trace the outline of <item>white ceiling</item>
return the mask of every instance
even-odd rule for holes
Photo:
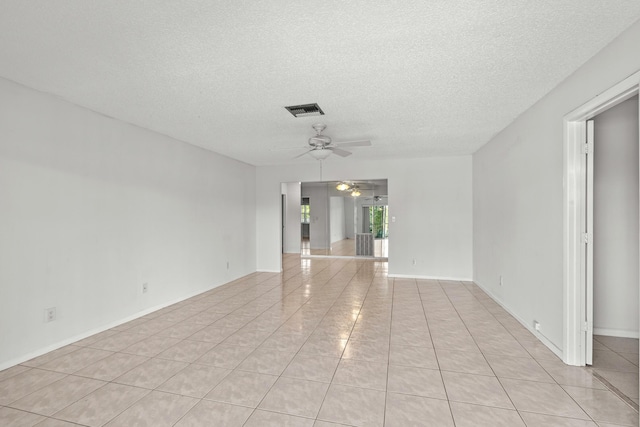
[[[640,17],[640,0],[509,0],[297,1],[182,0],[178,1],[126,0],[1,0],[0,5],[0,76],[97,111],[255,165],[316,161],[307,156],[290,161],[300,151],[271,151],[272,147],[306,146],[313,122],[322,121],[329,125],[325,133],[335,140],[370,139],[374,146],[352,148],[354,158],[399,158],[472,153],[596,53]],[[283,107],[287,105],[318,102],[327,115],[321,117],[293,118]],[[343,160],[333,155],[327,161]]]

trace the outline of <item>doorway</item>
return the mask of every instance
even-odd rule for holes
[[[593,335],[591,354],[587,353],[585,363],[592,365],[592,374],[638,411],[639,385],[635,378],[638,371],[639,293],[639,210],[640,179],[639,172],[639,138],[640,120],[637,95],[593,117],[593,149],[589,153],[593,158],[593,178],[587,180],[588,186],[592,181],[591,189],[587,188],[587,194],[593,198],[593,209],[587,209],[587,215],[592,214],[593,254],[590,260],[593,274],[587,276],[593,278]]]
[[[640,72],[638,72],[564,117],[565,130],[564,157],[564,263],[565,267],[564,282],[565,305],[564,310],[564,344],[563,359],[566,364],[581,366],[591,363],[593,347],[593,266],[593,236],[592,231],[593,185],[589,185],[589,179],[593,177],[594,146],[586,139],[590,135],[588,124],[589,120],[637,95],[640,82]],[[635,258],[635,269],[639,268],[640,259]],[[635,218],[635,222],[640,222],[640,218]]]
[[[286,205],[287,207],[286,198],[286,194],[281,194],[281,252],[282,254],[286,253],[286,247],[285,249],[286,243]]]
[[[311,220],[310,211],[310,197],[301,197],[301,225],[301,254],[305,255],[310,253],[310,224]]]
[[[301,214],[300,252],[302,257],[341,257],[358,258],[363,257],[382,260],[388,259],[389,216],[388,185],[387,179],[302,182],[300,187],[301,201],[299,207]]]

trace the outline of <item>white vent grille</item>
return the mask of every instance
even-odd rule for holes
[[[324,113],[317,103],[312,104],[306,104],[302,105],[290,106],[284,107],[295,117],[300,117],[317,116],[324,115]]]

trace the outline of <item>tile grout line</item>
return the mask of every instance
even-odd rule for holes
[[[494,374],[493,377],[495,377],[503,391],[509,400],[514,409],[522,421],[525,426],[526,423],[520,412],[514,403],[511,397],[505,388],[502,382],[491,365],[487,359],[485,354],[477,343],[476,339],[469,329],[466,323],[458,310],[458,309],[444,288],[442,287],[443,291],[453,308],[464,325],[471,338],[474,342],[480,352],[486,363]],[[460,282],[464,289],[476,300],[478,300],[476,296],[471,292]],[[485,310],[495,318],[492,313],[491,313],[481,304]],[[440,281],[438,282],[441,286]]]
[[[316,413],[315,421],[318,421],[318,417],[323,406],[332,384],[333,384],[333,380],[342,360],[342,356],[346,348],[349,343],[350,338],[354,328],[357,323],[357,316],[349,332],[349,336],[345,345],[338,359],[338,363],[335,368],[328,386],[326,391],[324,395],[317,414]],[[377,268],[373,272],[371,281],[367,287],[367,291],[358,310],[358,317],[359,317],[374,279]],[[354,274],[354,278],[359,270],[363,268],[362,267],[364,264],[358,268]],[[344,291],[349,285],[347,284],[343,290],[340,295],[345,292]],[[353,280],[353,278],[349,281]]]
[[[391,309],[389,329],[389,348],[387,356],[387,367],[385,389],[385,400],[383,420],[383,427],[387,422],[387,404],[389,397],[389,375],[391,360],[391,340],[393,328],[393,314],[395,302],[395,298],[396,278],[392,279],[391,304]]]
[[[246,424],[256,412],[258,409],[261,403],[262,403],[273,387],[281,377],[281,374],[277,376],[277,378],[262,397],[254,409],[253,407],[252,410],[251,414],[247,418],[243,424],[243,426],[246,425]],[[309,301],[307,300],[302,306],[288,317],[287,320],[291,318],[296,313]],[[328,268],[327,266],[326,266],[316,273],[316,275]],[[325,283],[328,283],[330,279],[323,283],[323,286],[327,284]],[[303,286],[302,283],[301,285],[295,288],[296,289]],[[241,362],[237,365],[239,366],[243,363]],[[279,325],[282,326],[286,321]],[[279,328],[275,330],[277,331],[280,327],[277,327]],[[282,302],[282,299],[279,301]],[[292,279],[289,279],[286,281],[290,280]],[[270,336],[274,334],[272,332],[272,334]],[[266,341],[266,339],[262,341]],[[246,360],[246,359],[247,358],[243,359]],[[291,293],[287,294],[288,295]],[[309,299],[311,299],[310,297]],[[278,304],[277,302],[276,304]],[[289,413],[288,415],[290,415]],[[334,275],[335,277],[335,274]],[[274,332],[275,334],[275,331]]]
[[[243,425],[246,424],[251,417],[258,409],[261,403],[262,403],[273,387],[281,377],[282,373],[281,372],[276,380],[271,386],[261,399],[257,406],[254,408],[252,412]],[[330,282],[331,278],[335,276],[346,267],[349,263],[346,263],[344,266],[323,283],[321,288],[320,289]],[[292,317],[296,313],[314,297],[310,297],[298,310],[291,315],[288,319]],[[299,349],[289,362],[285,368],[282,372],[284,372],[291,362],[299,353],[300,349]],[[317,273],[315,274],[317,274],[324,270],[328,268],[329,267],[325,267]],[[353,278],[357,273],[357,272],[361,267],[356,270],[356,271],[352,277]],[[323,318],[326,317],[326,312],[323,317]],[[289,414],[285,414],[288,415],[293,416],[295,415]],[[305,339],[305,344],[308,340],[308,337],[306,341]],[[317,329],[317,324],[314,330]],[[348,283],[345,287],[345,289],[348,285]],[[306,417],[302,417],[308,419],[310,419]],[[298,288],[302,286],[301,284]],[[302,348],[303,344],[300,348]],[[272,333],[270,336],[273,335]],[[316,419],[315,416],[314,419]],[[344,287],[343,290],[344,292]],[[320,321],[318,324],[319,325]],[[328,392],[328,387],[327,390]],[[325,395],[326,397],[326,392]],[[324,398],[323,401],[324,403]],[[322,402],[321,405],[322,407]],[[269,411],[272,412],[274,411]]]
[[[433,338],[429,324],[428,318],[422,295],[422,294],[416,280],[416,285],[420,302],[422,307],[423,315],[425,319],[429,333],[433,349],[434,354],[440,375],[448,406],[452,421],[455,427],[456,423],[451,404],[451,400],[449,398],[449,394],[443,377],[439,359],[436,351],[436,347]],[[437,284],[442,293],[446,294],[438,280]]]

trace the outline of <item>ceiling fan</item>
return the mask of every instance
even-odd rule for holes
[[[312,125],[312,128],[316,131],[316,135],[309,138],[308,143],[311,148],[294,158],[298,158],[308,154],[318,160],[323,160],[330,156],[332,152],[342,157],[347,157],[353,153],[342,149],[341,147],[371,146],[371,142],[368,140],[362,140],[343,142],[334,143],[330,137],[321,133],[328,127],[322,123],[317,123]]]

